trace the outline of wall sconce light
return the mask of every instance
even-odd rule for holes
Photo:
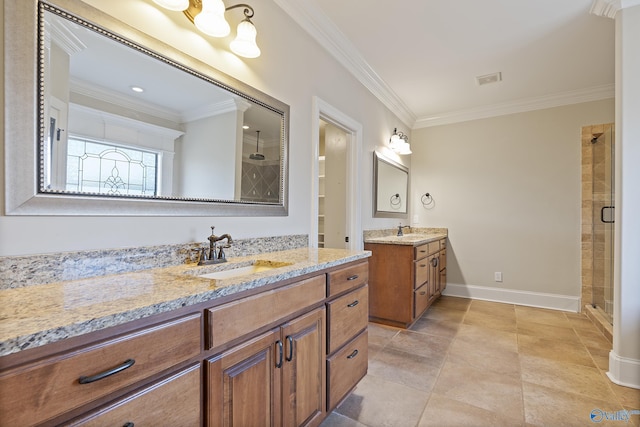
[[[224,16],[226,11],[237,8],[244,8],[243,12],[245,17],[239,24],[237,28],[236,38],[230,44],[230,48],[236,55],[248,58],[256,58],[262,53],[256,43],[257,30],[250,19],[254,16],[254,10],[249,4],[238,4],[226,7],[222,0],[152,0],[157,4],[166,9],[174,11],[182,11],[189,20],[195,25],[197,29],[206,34],[213,37],[226,37],[230,32],[230,27]]]
[[[408,142],[408,136],[402,132],[397,132],[397,128],[394,128],[394,131],[389,141],[389,145],[392,150],[397,153],[401,155],[407,155],[412,153],[410,148],[410,144]]]

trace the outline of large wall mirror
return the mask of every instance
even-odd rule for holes
[[[386,157],[379,153],[374,151],[374,217],[389,218],[408,218],[408,212],[407,203],[409,188],[409,169],[405,166]]]
[[[263,216],[287,214],[288,144],[289,106],[159,41],[148,36],[77,0],[28,1],[8,3],[5,8],[6,122],[6,214],[83,215],[226,215]]]

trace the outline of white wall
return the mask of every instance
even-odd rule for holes
[[[414,130],[412,137],[412,164],[411,179],[413,215],[418,215],[420,227],[448,227],[450,244],[447,263],[448,282],[452,291],[469,292],[473,295],[496,300],[526,298],[531,305],[547,305],[556,304],[555,308],[573,309],[580,295],[581,203],[581,126],[611,122],[614,118],[614,103],[613,99]],[[570,296],[569,300],[545,297],[536,302],[530,293]],[[420,196],[427,192],[431,194],[435,203],[426,209],[420,201]],[[494,282],[494,272],[503,272],[503,283]],[[473,287],[494,288],[498,290],[477,289]]]
[[[616,16],[616,219],[616,243],[615,247],[613,349],[610,354],[608,375],[615,383],[640,388],[640,214],[640,120],[640,59],[640,5],[619,11]]]
[[[401,126],[401,121],[369,92],[331,56],[323,50],[273,2],[261,1],[253,4],[256,13],[253,21],[257,27],[262,56],[256,59],[241,60],[228,51],[228,40],[219,40],[199,35],[193,26],[181,13],[161,11],[151,0],[87,0],[86,2],[151,35],[290,105],[291,109],[289,189],[290,208],[288,217],[242,218],[216,217],[50,217],[14,217],[0,216],[0,256],[180,243],[205,240],[213,224],[218,231],[232,234],[236,238],[309,233],[312,218],[311,171],[312,153],[311,128],[312,97],[317,96],[363,125],[362,170],[358,180],[363,198],[362,221],[365,228],[382,228],[389,220],[376,220],[371,217],[372,155],[373,148],[388,139],[394,127]],[[0,178],[0,192],[4,200],[4,179]]]

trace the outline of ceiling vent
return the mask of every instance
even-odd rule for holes
[[[500,82],[502,79],[501,72],[497,72],[490,74],[476,77],[476,81],[479,86]]]

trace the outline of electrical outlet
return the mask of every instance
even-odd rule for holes
[[[502,282],[503,280],[502,276],[502,272],[495,272],[494,274],[494,278],[496,282]]]

